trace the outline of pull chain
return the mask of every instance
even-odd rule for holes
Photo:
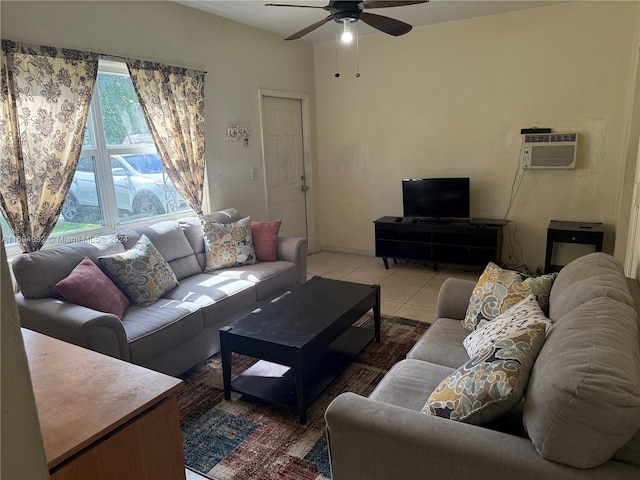
[[[360,78],[359,58],[359,44],[358,23],[360,22],[355,22],[356,24],[356,78]]]
[[[335,31],[336,31],[335,52],[335,56],[336,70],[335,77],[338,78],[340,77],[339,69],[338,56],[338,52],[339,34],[338,23],[336,23],[336,27]]]

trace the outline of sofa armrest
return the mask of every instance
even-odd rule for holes
[[[610,461],[597,468],[581,470],[543,459],[537,452],[530,440],[481,427],[450,420],[369,399],[353,393],[340,394],[328,407],[325,416],[333,480],[367,480],[401,478],[405,480],[422,480],[426,478],[459,479],[475,479],[515,478],[519,480],[556,479],[561,480],[608,478],[633,478],[639,470],[631,465]]]
[[[436,318],[448,318],[461,320],[465,318],[466,313],[473,290],[477,282],[455,278],[448,278],[443,283],[440,289],[437,302]]]
[[[129,361],[130,357],[127,338],[122,322],[115,315],[104,313],[54,298],[27,299],[20,293],[16,293],[16,299],[22,327],[83,347],[120,359]]]
[[[277,254],[277,259],[291,262],[297,265],[298,273],[298,278],[297,283],[301,284],[307,281],[307,238],[291,237],[278,237]]]

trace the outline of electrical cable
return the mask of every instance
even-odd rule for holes
[[[529,273],[528,268],[523,262],[521,258],[524,254],[522,246],[520,242],[517,238],[517,231],[518,227],[516,223],[508,219],[509,214],[515,202],[517,196],[522,185],[526,170],[523,171],[518,180],[518,175],[520,172],[520,162],[518,161],[511,185],[509,203],[503,218],[508,222],[506,229],[511,251],[508,255],[509,261],[508,267],[515,269],[520,269],[524,268],[524,273]],[[514,243],[519,247],[520,257],[515,254]],[[513,224],[513,231],[509,228],[509,224]],[[524,145],[524,136],[522,141]]]
[[[508,220],[508,216],[515,201],[517,195],[522,184],[524,177],[526,171],[524,169],[516,188],[516,181],[518,177],[520,170],[520,162],[518,159],[516,170],[512,182],[510,194],[509,204],[505,213],[503,219]],[[524,136],[522,140],[522,146],[524,143]],[[515,192],[513,191],[515,186]]]
[[[528,267],[521,258],[523,254],[523,250],[522,246],[520,242],[517,238],[517,224],[512,221],[508,221],[507,229],[507,235],[509,242],[511,253],[508,254],[509,262],[504,262],[508,267],[515,270],[523,269],[524,273],[529,273]],[[518,246],[520,251],[520,256],[516,255],[514,251],[514,244]],[[513,224],[514,228],[512,232],[509,228],[508,229],[509,224]]]

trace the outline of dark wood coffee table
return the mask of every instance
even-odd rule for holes
[[[289,408],[297,409],[300,423],[306,423],[306,409],[311,403],[354,359],[373,338],[380,342],[380,287],[336,280],[316,277],[231,324],[220,329],[221,351],[225,399],[229,401],[231,390]],[[232,352],[253,357],[261,360],[235,379],[231,379]],[[374,315],[374,329],[352,326],[355,322],[372,308]]]

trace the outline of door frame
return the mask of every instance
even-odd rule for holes
[[[261,142],[263,171],[265,204],[267,215],[270,218],[266,172],[266,163],[264,126],[263,121],[263,97],[272,97],[288,99],[300,100],[301,104],[303,163],[305,182],[308,188],[305,194],[306,225],[307,229],[308,252],[313,253],[316,249],[314,188],[312,162],[311,131],[310,98],[308,94],[293,92],[289,92],[260,88],[258,89],[259,101]]]

